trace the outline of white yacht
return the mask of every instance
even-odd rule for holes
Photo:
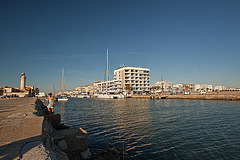
[[[90,97],[87,93],[84,93],[77,95],[77,98],[90,98]]]
[[[62,96],[58,98],[58,101],[68,101],[68,98],[66,96]]]
[[[123,99],[126,97],[124,95],[118,94],[99,94],[98,93],[97,98],[104,99]]]

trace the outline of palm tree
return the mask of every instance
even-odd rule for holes
[[[209,88],[206,88],[207,93],[209,90]]]
[[[179,90],[180,90],[177,86],[176,90],[177,94]]]
[[[169,94],[172,88],[171,86],[168,86],[168,88]]]
[[[131,84],[127,84],[126,83],[125,88],[128,92],[129,95],[130,93],[133,89],[134,88],[129,85]]]

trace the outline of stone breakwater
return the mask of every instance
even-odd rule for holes
[[[87,132],[81,128],[70,128],[60,123],[61,118],[59,114],[49,115],[46,108],[43,104],[39,99],[28,97],[30,98],[22,98],[6,100],[0,100],[0,159],[21,159],[25,160],[34,159],[50,159],[54,160],[79,159],[85,159],[91,155],[87,146]]]

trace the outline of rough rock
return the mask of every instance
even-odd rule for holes
[[[87,159],[90,158],[91,154],[88,148],[87,150],[86,150],[82,152],[81,153],[83,159]]]
[[[64,140],[60,140],[62,141],[58,141],[58,146],[60,150],[64,150],[68,149],[68,146],[66,141]]]

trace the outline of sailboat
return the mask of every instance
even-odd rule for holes
[[[87,94],[89,93],[83,92],[82,92],[77,95],[75,96],[78,98],[89,98],[91,97]],[[82,88],[84,85],[84,77],[83,75],[82,84]]]
[[[62,94],[62,92],[66,90],[65,87],[64,73],[64,68],[62,71],[62,88],[61,97],[58,98],[58,101],[68,101],[68,99],[66,95]]]
[[[108,89],[109,76],[108,75],[108,48],[107,51],[107,69],[106,74],[107,78],[106,85],[106,92],[99,94],[96,95],[97,98],[104,99],[121,99],[125,98],[124,95],[120,94],[109,94]]]

